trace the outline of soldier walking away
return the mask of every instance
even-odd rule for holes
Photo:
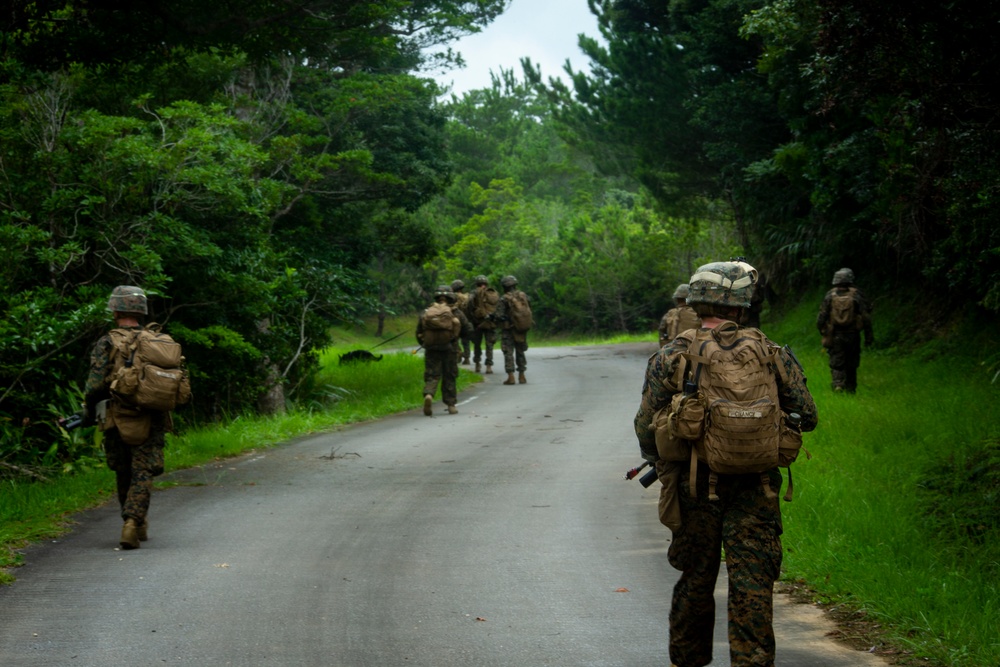
[[[451,288],[456,296],[456,307],[468,316],[468,304],[470,295],[464,292],[465,284],[461,279],[454,279],[451,284]],[[463,331],[460,337],[460,346],[458,353],[461,365],[470,365],[471,345],[471,334],[467,333]]]
[[[485,361],[485,374],[493,374],[493,351],[497,340],[496,323],[489,317],[495,312],[499,299],[499,294],[489,284],[488,278],[484,275],[478,275],[475,279],[475,288],[469,297],[466,312],[474,328],[471,338],[474,351],[475,373],[483,372],[481,361]]]
[[[492,317],[493,321],[501,324],[501,345],[507,377],[503,385],[523,384],[527,382],[525,374],[526,368],[527,333],[534,326],[528,296],[522,291],[517,289],[518,280],[512,275],[508,275],[500,280],[504,292]],[[514,371],[518,371],[518,378],[515,383]]]
[[[689,294],[689,286],[686,282],[677,286],[673,295],[675,306],[666,312],[661,320],[659,328],[659,342],[661,347],[674,339],[677,335],[686,330],[700,327],[700,319],[694,309],[687,305],[686,300]]]
[[[653,463],[661,483],[660,520],[674,532],[667,558],[682,573],[673,590],[669,619],[669,657],[675,667],[696,667],[711,664],[715,618],[714,592],[723,550],[729,578],[728,631],[732,667],[774,666],[775,641],[772,623],[773,585],[780,572],[782,524],[777,494],[783,481],[777,465],[788,465],[795,457],[781,453],[801,447],[801,432],[815,429],[818,416],[802,370],[792,354],[766,338],[758,329],[738,326],[748,309],[756,272],[746,264],[718,262],[701,266],[691,278],[688,301],[701,318],[701,328],[683,332],[649,358],[634,426],[643,458]],[[746,450],[766,452],[748,466]],[[666,411],[667,434],[661,441],[660,417]],[[728,463],[732,472],[719,472]]]
[[[417,324],[416,335],[417,341],[424,349],[424,362],[423,411],[425,415],[432,416],[433,397],[440,382],[443,401],[449,414],[457,414],[457,389],[459,340],[463,333],[471,332],[472,327],[464,312],[457,307],[457,297],[448,285],[439,285],[435,293],[435,303],[422,312]]]
[[[148,514],[153,478],[163,473],[164,465],[164,434],[173,428],[169,412],[135,408],[125,403],[119,394],[111,391],[112,385],[130,353],[128,346],[143,328],[142,323],[147,314],[147,299],[143,290],[134,286],[117,286],[112,291],[107,307],[116,323],[116,328],[100,338],[93,348],[90,357],[90,370],[86,381],[84,415],[85,423],[97,423],[103,432],[103,445],[108,466],[115,472],[118,498],[123,524],[119,544],[123,550],[137,549],[148,537],[149,525]]]
[[[865,347],[871,347],[874,342],[871,316],[873,308],[855,283],[855,277],[851,268],[842,268],[834,273],[833,286],[824,297],[817,319],[817,327],[822,336],[822,345],[828,351],[833,391],[855,393],[857,386],[857,370],[860,364],[861,348],[861,334],[864,333]]]

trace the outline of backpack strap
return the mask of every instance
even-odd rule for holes
[[[788,469],[788,487],[784,496],[783,495],[783,500],[787,502],[791,502],[793,493],[793,485],[791,465],[789,465],[787,469]]]
[[[692,500],[697,498],[696,486],[698,463],[698,457],[696,452],[696,448],[692,445],[690,456],[689,485],[689,493]]]

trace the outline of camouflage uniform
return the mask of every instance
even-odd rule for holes
[[[476,289],[470,296],[468,303],[468,313],[474,329],[471,338],[474,350],[473,362],[479,367],[480,363],[484,359],[488,374],[492,372],[493,360],[493,352],[497,339],[495,324],[490,320],[477,321],[474,316],[474,311],[476,304],[482,293],[488,287],[488,283],[477,282]]]
[[[827,292],[821,305],[817,319],[817,328],[824,337],[824,346],[828,350],[833,390],[854,393],[857,387],[857,370],[860,364],[861,348],[861,335],[863,331],[866,346],[873,345],[873,333],[871,316],[872,307],[861,291],[853,285],[853,273],[848,269],[841,269],[835,275],[834,287]],[[855,310],[862,324],[860,331],[856,326],[834,327],[830,321],[832,298],[837,294],[847,294],[853,287]]]
[[[528,349],[527,334],[513,330],[508,313],[509,308],[507,296],[521,291],[516,289],[516,282],[510,287],[504,286],[505,291],[497,305],[494,315],[494,320],[502,323],[501,336],[501,347],[504,357],[505,372],[510,375],[516,371],[522,374],[526,371],[526,357],[525,353]]]
[[[774,665],[775,643],[772,625],[772,587],[779,574],[782,557],[781,544],[782,523],[777,497],[768,500],[762,488],[760,474],[718,475],[717,501],[708,500],[709,468],[704,462],[698,462],[696,498],[689,497],[689,464],[658,461],[654,433],[649,430],[655,411],[669,404],[672,396],[680,390],[672,383],[682,354],[690,342],[681,337],[663,347],[649,358],[643,386],[641,402],[633,423],[643,457],[656,462],[662,480],[669,473],[677,475],[681,521],[668,552],[669,563],[683,573],[674,587],[670,615],[670,660],[679,667],[698,667],[711,664],[715,613],[714,590],[720,567],[721,551],[724,547],[729,580],[728,625],[731,666],[736,667]],[[778,377],[778,400],[783,411],[800,413],[802,431],[815,429],[818,414],[801,369],[788,352],[779,349],[779,359],[786,372],[787,385]],[[768,472],[772,488],[777,492],[783,482],[777,467]]]
[[[457,390],[458,364],[460,349],[460,338],[443,345],[424,345],[424,331],[423,316],[418,319],[416,334],[417,342],[424,347],[424,358],[425,364],[423,394],[433,396],[439,384],[441,385],[442,400],[446,406],[453,407],[457,404]],[[460,320],[462,336],[472,333],[472,326],[465,314],[454,301],[453,295],[449,299],[453,314]]]
[[[467,366],[470,362],[470,357],[472,349],[472,331],[467,332],[464,328],[460,337],[460,345],[458,351],[458,355],[462,364]],[[461,311],[467,315],[467,307],[470,295],[463,291],[465,286],[463,281],[457,279],[452,282],[451,287],[456,299],[456,307]]]
[[[146,522],[152,488],[152,478],[163,473],[165,434],[168,425],[166,413],[152,412],[150,436],[140,445],[126,445],[121,439],[116,428],[103,431],[103,445],[108,466],[115,472],[118,498],[123,520],[134,519],[139,526],[143,526]],[[89,414],[94,414],[97,402],[110,398],[111,373],[114,367],[113,356],[114,348],[109,334],[98,339],[91,353],[89,372],[85,387],[85,393]],[[127,330],[139,331],[142,327],[127,327]]]

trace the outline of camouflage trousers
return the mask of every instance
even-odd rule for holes
[[[833,343],[828,350],[833,390],[854,393],[857,387],[857,370],[860,364],[861,349],[860,334],[852,332],[846,335],[834,333]]]
[[[457,405],[457,395],[458,359],[456,352],[457,346],[452,346],[442,351],[425,349],[424,359],[425,363],[423,395],[434,395],[440,382],[443,402],[447,405]]]
[[[526,369],[526,358],[525,353],[528,348],[528,346],[525,334],[516,334],[513,330],[506,329],[501,332],[501,346],[504,358],[505,373],[524,372]]]
[[[131,446],[122,442],[114,429],[105,432],[103,442],[108,466],[116,473],[117,494],[123,519],[134,519],[141,524],[145,521],[150,502],[153,478],[163,473],[164,467],[164,434],[162,428],[157,430],[155,426],[150,436],[142,445]]]
[[[769,499],[765,496],[759,475],[720,475],[717,488],[719,501],[708,501],[708,467],[699,463],[696,498],[689,497],[689,471],[682,471],[679,485],[682,527],[674,533],[668,556],[671,565],[683,573],[674,588],[670,613],[670,659],[677,667],[700,667],[711,663],[715,617],[714,591],[720,568],[721,551],[724,547],[729,582],[728,603],[728,634],[732,667],[774,666],[775,642],[772,624],[773,585],[779,575],[782,553],[780,537],[782,528],[778,498]],[[772,488],[779,491],[782,479],[776,468],[769,473]]]
[[[493,352],[497,337],[495,329],[485,329],[476,328],[471,338],[474,348],[474,363],[479,364],[485,358],[485,365],[488,367],[493,366]]]

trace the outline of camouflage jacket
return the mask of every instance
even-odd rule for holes
[[[660,349],[649,358],[642,388],[642,396],[639,408],[634,419],[634,428],[643,457],[649,460],[656,460],[657,452],[654,433],[649,430],[654,414],[669,403],[673,395],[679,392],[681,388],[673,386],[673,380],[683,352],[687,351],[690,341],[683,337],[675,339]],[[802,416],[801,431],[810,431],[815,428],[818,420],[816,406],[806,384],[806,379],[801,367],[791,354],[768,339],[767,345],[778,350],[778,360],[783,364],[788,382],[784,385],[779,374],[777,378],[779,395],[778,400],[782,410],[787,413],[796,412]]]
[[[94,406],[100,401],[110,397],[110,387],[112,380],[111,374],[114,368],[114,354],[115,350],[110,334],[104,334],[95,344],[91,351],[89,369],[84,388],[85,401],[92,415]],[[129,330],[140,331],[142,327],[122,327]]]

